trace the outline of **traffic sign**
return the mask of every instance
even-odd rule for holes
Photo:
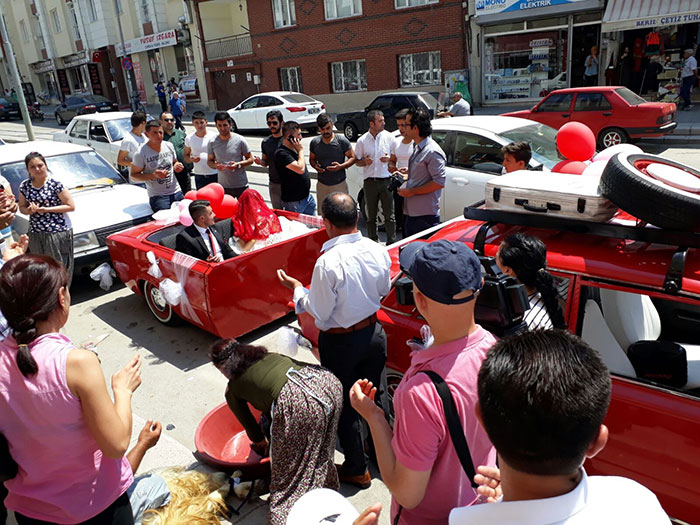
[[[124,69],[128,71],[129,70],[133,69],[133,63],[131,59],[128,57],[126,57],[122,59],[122,65]]]

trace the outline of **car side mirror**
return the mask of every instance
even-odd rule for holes
[[[61,107],[66,108],[64,107],[68,107],[67,106],[65,102],[62,102],[61,105]]]

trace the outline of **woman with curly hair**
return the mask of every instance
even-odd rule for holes
[[[501,271],[515,278],[526,287],[530,308],[525,314],[524,319],[530,331],[536,329],[566,328],[564,316],[559,300],[559,294],[553,277],[546,269],[546,246],[541,240],[533,236],[518,233],[509,236],[502,242],[496,256],[496,261]]]
[[[337,490],[340,482],[333,462],[338,422],[342,406],[342,384],[332,373],[319,366],[299,363],[281,354],[269,353],[265,347],[243,344],[233,339],[221,339],[212,346],[210,356],[214,365],[229,381],[225,396],[230,408],[247,433],[253,451],[264,457],[269,451],[271,460],[270,509],[269,524],[283,525],[292,506],[300,497],[312,489],[325,487]],[[249,408],[248,402],[272,421],[270,443]]]

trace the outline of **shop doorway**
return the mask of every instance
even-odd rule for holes
[[[576,26],[573,29],[572,42],[571,65],[570,69],[571,77],[571,87],[580,87],[585,85],[584,76],[586,59],[591,53],[591,47],[596,46],[600,49],[600,24],[592,24],[594,25]],[[600,51],[598,56],[599,63],[598,66],[599,73],[603,70],[603,65],[600,61]]]
[[[217,109],[222,110],[227,110],[234,107],[247,98],[257,92],[257,88],[253,81],[254,75],[254,69],[246,69],[219,71],[213,73],[214,85],[214,93]]]

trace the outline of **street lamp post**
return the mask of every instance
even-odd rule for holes
[[[140,98],[133,68],[128,70],[127,71],[127,78],[131,88],[131,105],[132,111],[137,111],[140,103]],[[118,0],[114,0],[115,13],[117,20],[122,50],[123,58],[131,57],[127,55],[119,10]]]

